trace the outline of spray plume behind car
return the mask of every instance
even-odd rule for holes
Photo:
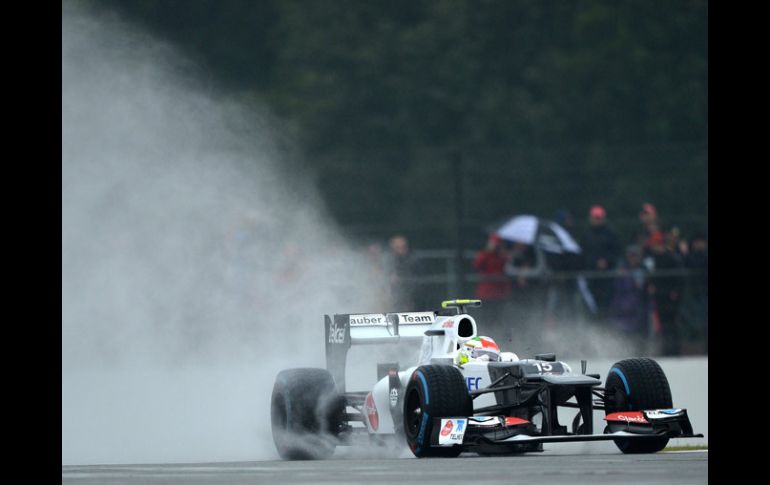
[[[214,461],[266,459],[277,457],[269,438],[269,389],[278,370],[289,365],[317,365],[323,362],[323,350],[312,344],[324,335],[317,316],[343,305],[367,306],[374,296],[364,271],[367,262],[341,236],[326,213],[308,174],[298,170],[285,146],[290,145],[268,113],[254,113],[200,81],[200,68],[169,46],[131,26],[108,12],[90,12],[65,2],[62,25],[62,464]]]

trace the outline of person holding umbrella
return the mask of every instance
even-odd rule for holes
[[[552,271],[568,271],[576,269],[582,260],[580,246],[565,228],[552,221],[529,214],[521,214],[510,218],[497,229],[496,234],[513,244],[510,262],[506,265],[505,272],[514,282],[511,304],[516,311],[519,319],[528,322],[524,325],[545,321],[551,327],[556,322],[555,308],[560,298],[565,296],[569,291],[564,288],[557,288],[560,284],[549,278]],[[583,278],[583,285],[580,289],[583,298],[593,301]]]
[[[651,236],[650,241],[649,256],[652,260],[652,268],[647,289],[653,304],[652,313],[652,335],[662,341],[662,354],[668,356],[674,356],[681,354],[681,340],[678,316],[678,312],[684,288],[685,281],[683,276],[673,271],[684,267],[682,260],[675,252],[669,249],[664,235],[660,233]]]

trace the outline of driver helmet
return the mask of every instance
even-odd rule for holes
[[[463,350],[468,354],[470,358],[495,362],[499,361],[501,352],[499,347],[491,337],[483,336],[479,336],[472,338],[463,343]]]

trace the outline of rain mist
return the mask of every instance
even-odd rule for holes
[[[107,14],[96,16],[65,3],[62,22],[62,464],[222,461],[276,458],[269,426],[269,399],[275,374],[284,367],[323,366],[323,313],[370,311],[377,296],[368,284],[367,261],[337,232],[308,176],[280,146],[289,140],[267,113],[248,112],[203,81],[200,69],[171,47]]]

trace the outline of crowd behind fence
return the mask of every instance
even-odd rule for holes
[[[625,355],[708,355],[708,244],[706,232],[688,228],[687,237],[675,226],[662,226],[657,220],[654,207],[644,203],[635,234],[616,235],[606,222],[604,208],[594,205],[589,212],[588,229],[581,232],[566,218],[557,220],[562,226],[543,219],[543,227],[550,227],[553,232],[541,231],[528,240],[505,230],[509,223],[488,232],[486,246],[465,250],[459,237],[440,249],[414,248],[402,233],[386,238],[371,237],[357,249],[356,265],[372,284],[366,304],[373,311],[402,311],[435,309],[442,300],[458,298],[479,298],[484,304],[474,311],[484,334],[500,340],[507,348],[538,347],[558,346],[562,350],[572,345],[574,351],[596,352],[603,344]],[[280,256],[267,265],[261,247],[254,242],[264,235],[253,229],[257,226],[250,218],[229,234],[222,252],[227,262],[227,283],[246,298],[252,298],[254,268],[265,268],[292,299],[311,275],[306,255],[314,254],[324,261],[340,256],[337,247],[319,249],[292,241],[276,241],[276,248],[283,247]],[[342,277],[335,290],[342,295],[350,294],[350,282]],[[566,234],[562,246],[554,245],[560,234]],[[351,269],[343,264],[338,270],[343,272]],[[365,255],[365,263],[357,257]]]
[[[708,355],[708,268],[686,268],[662,269],[642,266],[638,269],[630,271],[623,267],[607,271],[556,271],[546,268],[540,274],[531,274],[529,286],[525,289],[520,288],[504,301],[484,301],[479,313],[486,323],[495,327],[490,332],[505,340],[511,340],[508,329],[496,328],[506,324],[517,332],[530,334],[539,328],[545,331],[574,330],[596,330],[612,334],[627,340],[638,355]],[[440,250],[414,250],[412,254],[414,273],[400,282],[412,292],[407,305],[416,308],[434,308],[438,302],[449,298],[477,296],[474,291],[478,283],[484,281],[504,281],[512,277],[507,275],[482,275],[474,272],[472,264],[476,251],[466,250],[461,254],[465,271],[458,271],[458,260],[453,249]],[[648,282],[668,280],[681,290],[681,298],[672,322],[660,322],[660,313],[649,293]],[[611,289],[608,308],[596,308],[596,302],[591,303],[591,282],[609,281]],[[623,283],[634,279],[632,290],[637,290],[638,298],[624,298],[629,292],[628,286]],[[642,324],[638,327],[627,324],[629,315],[639,315]],[[665,323],[674,328],[662,328]]]
[[[509,342],[525,336],[529,342],[548,334],[596,335],[621,341],[627,351],[639,355],[679,355],[708,354],[708,244],[705,232],[694,232],[687,241],[676,226],[661,228],[654,206],[645,203],[639,216],[640,226],[631,243],[626,246],[607,224],[604,208],[595,204],[589,212],[590,229],[583,234],[578,245],[560,226],[550,235],[540,231],[530,240],[498,230],[490,233],[486,246],[477,250],[435,249],[410,249],[404,236],[391,237],[386,266],[390,268],[391,298],[401,308],[432,308],[443,299],[475,297],[484,301],[479,313],[492,336]],[[554,234],[565,234],[560,247]],[[549,221],[543,221],[542,227],[554,225]]]
[[[632,279],[679,279],[682,285],[682,297],[674,323],[674,331],[664,334],[656,310],[648,299],[639,299],[638,313],[644,316],[644,326],[637,331],[613,324],[613,319],[600,314],[587,303],[580,283],[603,280],[619,282],[630,275],[624,268],[607,271],[547,271],[533,280],[533,286],[526,294],[513,296],[501,317],[517,328],[543,325],[552,330],[567,329],[597,329],[633,339],[639,354],[675,355],[708,354],[708,269],[680,268],[676,269],[643,269],[641,274],[631,274]],[[415,308],[434,308],[439,301],[449,298],[474,296],[474,286],[481,281],[502,281],[510,276],[486,276],[474,273],[471,264],[476,252],[468,250],[463,252],[463,263],[467,267],[461,282],[458,277],[456,252],[450,249],[413,250],[414,266],[420,272],[407,280],[413,290],[411,302]],[[484,314],[487,308],[497,304],[486,300],[478,313]]]

